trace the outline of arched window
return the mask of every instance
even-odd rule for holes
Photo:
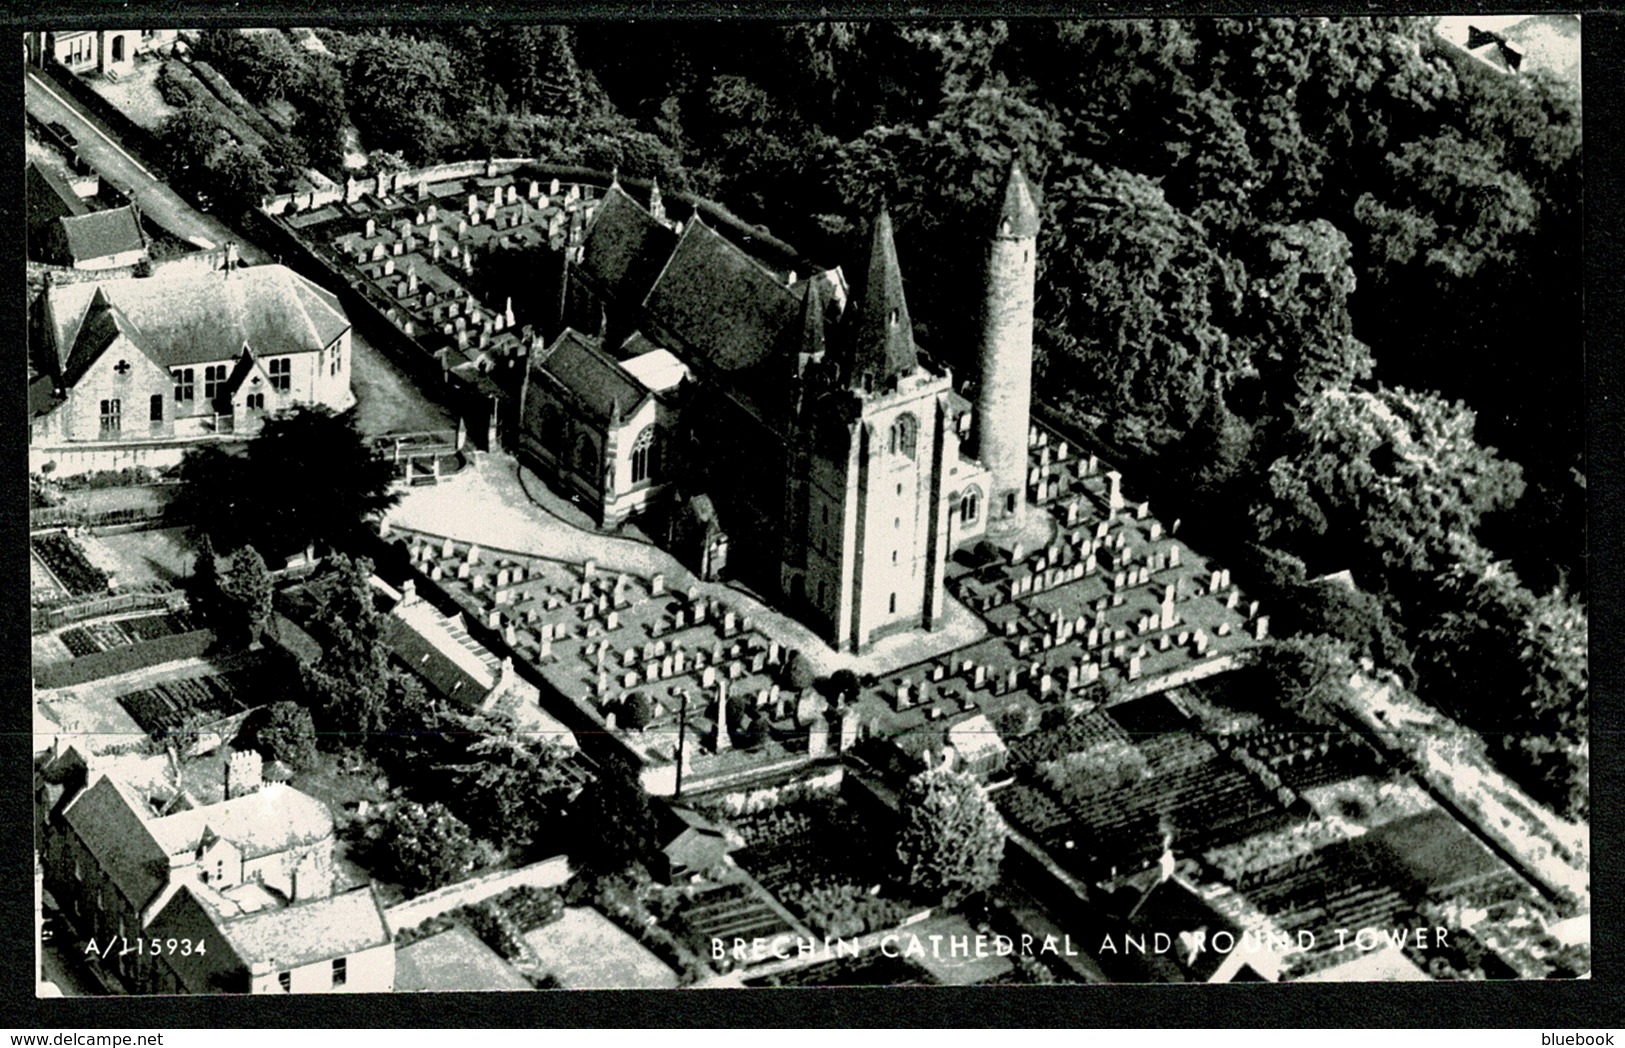
[[[116,62],[123,62],[126,56],[125,47],[125,41],[122,36],[116,35],[112,38],[112,59]]]
[[[913,415],[905,414],[898,417],[893,423],[890,430],[889,449],[891,453],[905,455],[911,459],[915,457],[916,447],[917,424]]]
[[[977,488],[972,487],[965,490],[961,496],[960,503],[961,525],[969,525],[975,523],[978,518],[980,509],[980,493]]]
[[[643,430],[634,441],[632,448],[632,480],[634,484],[654,480],[657,463],[656,449],[654,445],[654,427],[651,425]]]
[[[574,459],[576,469],[581,474],[597,481],[596,454],[594,446],[589,436],[582,433],[576,440]]]

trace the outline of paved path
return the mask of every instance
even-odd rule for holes
[[[107,180],[131,197],[145,215],[169,232],[200,247],[212,248],[228,241],[237,240],[244,262],[255,263],[264,261],[266,256],[219,220],[196,211],[120,143],[116,135],[67,94],[34,69],[25,70],[25,104],[28,112],[44,123],[59,122],[69,129],[78,140],[77,152]]]
[[[648,576],[663,571],[670,589],[685,590],[693,583],[709,596],[722,598],[756,621],[770,635],[803,652],[821,676],[846,667],[860,673],[882,674],[964,646],[986,635],[986,626],[973,613],[950,597],[946,625],[931,633],[913,632],[885,638],[862,656],[836,652],[802,623],[771,608],[741,589],[721,583],[701,583],[672,556],[650,543],[609,535],[567,522],[542,507],[526,491],[545,491],[545,484],[527,470],[522,474],[513,457],[495,453],[478,457],[475,465],[436,485],[411,488],[387,519],[391,526],[477,544],[485,548],[527,553],[573,563],[591,560],[603,568]]]

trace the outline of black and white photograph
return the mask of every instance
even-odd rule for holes
[[[1589,980],[1592,970],[1580,14],[802,20],[388,20],[372,24],[131,26],[129,9],[22,33],[35,994],[39,998],[640,990]]]

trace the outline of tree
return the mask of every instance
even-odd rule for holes
[[[213,608],[220,597],[220,578],[215,547],[208,534],[204,533],[199,536],[189,588],[189,599],[193,607],[207,615]]]
[[[329,730],[350,735],[363,735],[380,730],[386,724],[386,701],[391,675],[386,648],[381,638],[382,622],[373,600],[370,560],[336,555],[331,560],[329,573],[322,579],[312,624],[322,633],[323,653],[319,661],[303,669],[305,686]]]
[[[924,896],[954,902],[991,887],[998,879],[1005,838],[1004,822],[978,782],[970,775],[938,768],[909,779],[900,802],[903,824],[898,836],[897,851],[906,885]]]
[[[645,862],[652,857],[657,847],[655,819],[650,800],[639,779],[639,771],[630,758],[612,750],[601,763],[598,776],[585,790],[575,807],[577,860],[583,868],[599,874],[619,873],[633,863]]]
[[[223,203],[240,209],[257,207],[264,196],[270,192],[275,183],[272,166],[256,145],[231,142],[219,147],[207,160],[206,167],[213,189]]]
[[[252,546],[245,546],[233,555],[231,571],[220,580],[219,589],[222,596],[234,607],[235,615],[248,644],[258,643],[269,623],[272,612],[273,583],[264,560]]]
[[[272,704],[254,735],[255,746],[267,760],[278,760],[296,769],[307,768],[313,763],[317,755],[315,726],[309,710],[293,701],[283,700]]]
[[[1326,635],[1348,643],[1353,657],[1409,675],[1413,656],[1398,625],[1387,614],[1380,599],[1354,585],[1331,579],[1319,579],[1298,586],[1282,597],[1290,610],[1285,620],[1293,625],[1283,635]]]
[[[369,859],[410,893],[417,894],[460,881],[474,870],[477,860],[477,851],[468,827],[439,802],[425,804],[403,801],[397,803],[385,816],[369,826],[366,851]]]
[[[1370,588],[1382,592],[1393,582],[1428,576],[1451,563],[1468,542],[1485,512],[1511,505],[1522,491],[1519,466],[1499,459],[1492,448],[1480,447],[1473,438],[1475,415],[1462,404],[1402,389],[1380,388],[1372,392],[1329,389],[1301,402],[1295,430],[1279,457],[1267,469],[1267,488],[1251,509],[1261,539],[1294,552],[1314,570],[1351,569]]]
[[[462,722],[463,738],[472,738],[457,763],[439,766],[436,770],[448,774],[457,796],[467,799],[465,813],[472,828],[482,836],[522,852],[536,843],[546,822],[562,813],[574,783],[564,767],[572,756],[568,750],[549,739],[516,734],[512,724],[481,716],[454,718]]]
[[[641,692],[634,692],[625,699],[620,708],[619,726],[640,731],[647,727],[653,719],[653,706],[647,695]]]
[[[1316,635],[1273,640],[1259,651],[1257,662],[1265,685],[1272,690],[1279,710],[1308,724],[1335,730],[1343,726],[1337,712],[1346,706],[1355,669],[1348,643],[1331,637]]]
[[[311,546],[344,540],[360,524],[393,505],[399,496],[391,491],[394,473],[389,463],[375,456],[355,426],[354,410],[339,414],[321,406],[299,405],[289,412],[269,418],[241,456],[208,447],[191,450],[182,464],[182,487],[177,508],[184,510],[194,526],[228,549],[250,543],[267,557],[283,557]]]
[[[394,505],[400,496],[392,491],[393,467],[375,454],[357,428],[354,409],[339,414],[323,406],[299,405],[290,412],[267,419],[262,430],[248,445],[248,463],[256,487],[265,493],[265,541],[273,552],[284,553],[341,539],[359,525]]]
[[[356,126],[365,129],[367,147],[399,150],[415,164],[434,160],[458,137],[449,118],[448,103],[458,98],[460,93],[446,47],[441,42],[397,34],[364,34],[354,38],[355,49],[345,69],[345,91]]]

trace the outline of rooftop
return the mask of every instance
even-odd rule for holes
[[[146,243],[132,208],[127,206],[76,216],[64,216],[60,221],[66,235],[69,250],[75,261],[80,263],[135,251],[145,251]]]

